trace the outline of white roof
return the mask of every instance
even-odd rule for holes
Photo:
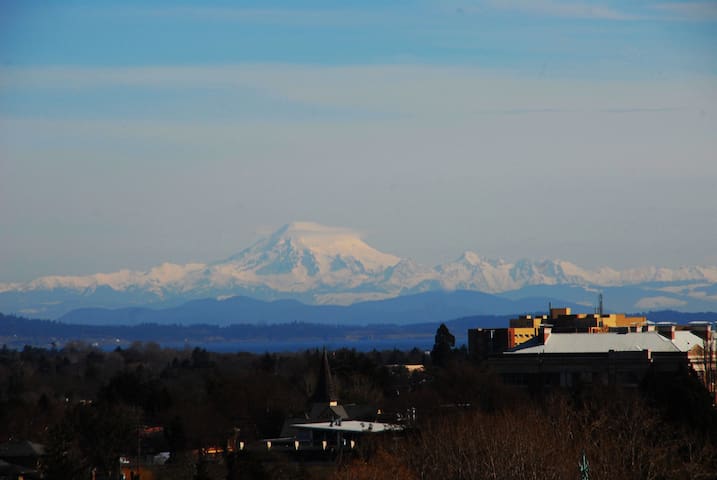
[[[656,332],[606,333],[552,333],[544,345],[530,342],[518,346],[505,354],[563,353],[606,353],[610,351],[636,351],[649,350],[653,352],[686,352],[698,345],[702,345],[702,339],[688,331],[676,331],[674,341]]]
[[[702,346],[704,345],[704,340],[690,331],[675,331],[675,338],[673,342],[681,351],[689,351],[697,345]]]
[[[364,433],[402,430],[404,426],[378,422],[370,422],[355,420],[344,420],[339,423],[335,422],[322,422],[293,424],[292,427],[305,429],[326,431],[349,432],[360,432]]]

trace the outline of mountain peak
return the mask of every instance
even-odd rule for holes
[[[482,261],[481,257],[477,253],[470,251],[464,251],[462,255],[459,257],[458,261],[467,263],[471,265],[479,265]]]
[[[296,221],[283,225],[278,231],[293,232],[319,232],[321,233],[341,231],[346,232],[353,232],[350,229],[323,225],[316,222],[306,221]]]
[[[335,242],[340,239],[346,240],[351,239],[361,242],[360,235],[356,232],[348,228],[334,227],[327,226],[312,222],[292,222],[281,227],[271,235],[271,240],[276,241],[286,240],[288,239],[303,246],[308,247],[314,246],[319,247],[328,243]]]
[[[350,229],[338,227],[331,227],[312,222],[293,222],[283,226],[268,237],[259,241],[249,248],[230,258],[228,262],[255,272],[260,275],[273,274],[287,274],[296,275],[305,270],[309,276],[334,275],[338,272],[369,273],[378,273],[400,261],[398,257],[378,251],[364,242],[358,233]],[[306,281],[302,273],[297,280]],[[358,276],[351,281],[358,281]]]

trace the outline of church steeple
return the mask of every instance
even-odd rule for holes
[[[338,400],[332,378],[326,349],[324,348],[316,387],[311,398],[311,403],[320,403],[327,404],[330,406],[335,406],[338,404]]]

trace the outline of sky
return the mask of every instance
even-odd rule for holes
[[[308,221],[354,229],[374,248],[431,265],[452,260],[468,249],[490,258],[561,258],[589,268],[717,264],[717,1],[689,2],[521,0],[483,1],[289,1],[285,2],[79,1],[47,2],[0,0],[0,282],[27,281],[46,274],[83,274],[145,268],[164,262],[207,262],[228,257],[287,222]]]

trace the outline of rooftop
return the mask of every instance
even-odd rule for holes
[[[606,353],[610,351],[636,351],[649,350],[655,352],[687,352],[697,345],[702,345],[703,340],[689,331],[676,331],[674,341],[656,332],[606,333],[597,334],[581,333],[551,333],[543,345],[537,337],[504,353],[509,354],[564,353]]]
[[[399,425],[377,422],[367,422],[356,420],[346,420],[339,422],[322,422],[293,424],[292,427],[304,429],[324,431],[350,432],[361,433],[393,431],[398,431],[404,428]]]

